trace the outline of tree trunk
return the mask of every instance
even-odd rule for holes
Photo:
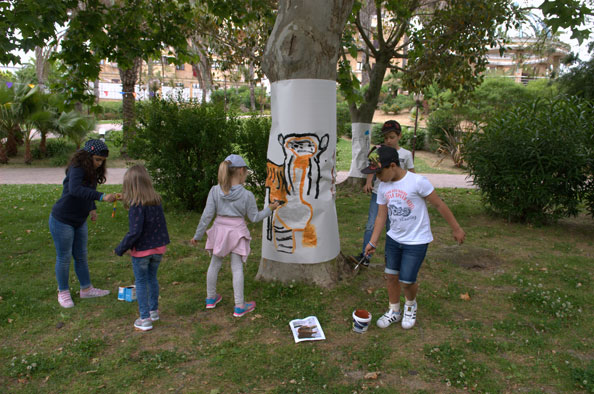
[[[358,109],[355,104],[349,104],[352,126],[352,161],[348,179],[346,180],[347,184],[361,185],[364,183],[365,175],[360,173],[360,168],[353,167],[361,167],[362,163],[368,152],[372,135],[371,134],[373,119],[381,90],[382,83],[389,65],[389,59],[379,56],[371,70],[369,81],[369,86],[364,95],[364,100]],[[368,128],[369,132],[367,136],[367,143],[364,142],[365,136],[360,133]]]
[[[251,111],[256,111],[256,102],[255,91],[254,70],[254,66],[252,61],[250,61],[248,67],[249,84],[250,100],[250,107]]]
[[[40,140],[39,149],[41,153],[44,158],[47,156],[47,145],[46,147],[47,132],[45,131],[40,131]]]
[[[7,140],[5,145],[7,157],[13,157],[17,155],[19,142],[18,135],[20,131],[16,128],[13,129],[8,131]]]
[[[317,0],[280,0],[278,10],[278,15],[262,61],[262,67],[273,86],[273,101],[276,93],[282,102],[273,102],[273,125],[268,148],[269,172],[267,182],[269,200],[280,199],[286,202],[264,224],[262,258],[256,279],[263,280],[279,280],[283,282],[299,280],[324,286],[332,286],[342,275],[347,265],[339,252],[338,233],[334,196],[335,155],[336,130],[335,85],[341,35],[353,5],[354,0],[337,0],[321,2]],[[320,198],[311,199],[312,179],[316,179],[316,169]],[[279,142],[284,153],[284,163],[278,163]],[[315,106],[334,109],[316,118],[320,110]],[[324,231],[317,231],[314,224],[323,220],[327,227],[319,226]],[[312,119],[308,119],[309,112],[315,114]],[[295,89],[297,94],[291,95],[290,89]],[[272,255],[279,257],[275,259],[266,257]],[[303,102],[294,97],[303,97]],[[338,250],[330,250],[336,246]]]
[[[132,67],[128,69],[119,68],[120,77],[122,81],[123,101],[122,107],[123,119],[123,142],[120,152],[127,158],[127,153],[129,141],[133,138],[135,123],[135,86],[138,76],[138,71],[142,61],[142,58],[136,58]]]
[[[53,51],[53,47],[48,47],[44,49],[43,47],[35,46],[35,64],[36,76],[38,84],[43,88],[47,87],[47,82],[49,71],[49,65],[48,60],[50,56]]]
[[[25,164],[31,164],[33,160],[32,159],[31,149],[30,144],[30,140],[31,139],[27,138],[25,140],[25,145],[24,160]]]
[[[6,154],[6,150],[4,145],[1,141],[0,144],[0,164],[7,164],[9,161],[8,155]]]
[[[95,104],[99,105],[100,94],[99,85],[100,81],[99,80],[95,80],[93,86],[93,91],[95,98]]]
[[[374,0],[367,0],[365,5],[361,8],[360,15],[361,25],[366,31],[370,31],[372,27],[372,22],[373,18],[376,14],[376,9]],[[370,72],[371,68],[370,61],[370,56],[369,54],[370,50],[363,41],[360,45],[364,48],[363,51],[362,62],[361,85],[364,86],[370,83]]]

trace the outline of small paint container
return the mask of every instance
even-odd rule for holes
[[[365,310],[361,309],[356,309],[358,310],[353,311],[352,315],[353,319],[352,328],[354,332],[360,333],[364,333],[368,330],[372,317],[371,313]]]
[[[118,294],[118,300],[122,300],[124,301],[131,302],[136,301],[137,297],[136,296],[136,292],[135,285],[131,285],[133,286],[119,287]]]

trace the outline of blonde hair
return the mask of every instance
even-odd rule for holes
[[[127,205],[139,205],[148,206],[161,204],[161,197],[155,190],[153,186],[152,180],[145,167],[141,165],[134,165],[127,170],[124,176],[123,182],[122,197],[124,201]]]
[[[220,163],[218,171],[218,183],[220,187],[224,194],[228,194],[231,187],[231,181],[232,177],[244,167],[230,167],[231,161],[224,161]]]

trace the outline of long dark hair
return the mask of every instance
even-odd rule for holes
[[[92,158],[92,154],[86,151],[82,150],[77,150],[73,155],[70,160],[66,168],[66,175],[68,171],[72,166],[77,167],[83,167],[85,174],[85,180],[91,185],[102,184],[106,182],[105,172],[106,174],[105,160],[99,168],[95,169]]]

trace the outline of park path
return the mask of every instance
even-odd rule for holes
[[[61,184],[65,175],[65,168],[12,168],[0,167],[0,184]],[[475,188],[471,179],[464,174],[422,174],[437,188]],[[127,168],[108,168],[107,173],[107,180],[106,184],[122,184],[123,176]],[[340,183],[348,177],[348,172],[344,171],[339,171],[337,178],[337,183]]]

